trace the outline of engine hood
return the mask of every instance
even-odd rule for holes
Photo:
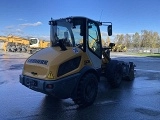
[[[58,69],[61,64],[64,63],[64,62],[76,57],[81,56],[82,53],[81,49],[77,48],[70,48],[65,51],[60,51],[62,50],[58,47],[49,47],[44,49],[43,49],[34,54],[27,59],[24,65],[23,71],[23,75],[25,75],[36,78],[49,80],[52,79],[56,79],[57,77]]]
[[[54,49],[50,47],[49,47],[45,49],[43,49],[34,54],[29,58],[27,58],[29,59],[25,62],[33,64],[34,63],[38,65],[40,65],[40,64],[44,66],[45,64],[45,67],[49,66],[53,59],[57,58],[57,56],[58,56],[62,53],[58,48],[56,49],[57,48]]]

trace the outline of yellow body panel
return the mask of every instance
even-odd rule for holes
[[[81,49],[77,48],[78,52],[76,52],[72,49],[74,48],[67,48],[67,50],[65,51],[61,51],[60,47],[56,47],[52,48],[53,47],[50,47],[43,49],[33,55],[29,58],[28,59],[25,63],[23,71],[23,75],[25,75],[36,78],[48,80],[54,80],[73,74],[78,72],[86,65],[92,66],[91,62],[87,56]],[[75,69],[63,75],[58,77],[57,75],[58,73],[59,66],[63,63],[74,58],[79,57],[77,56],[81,56],[81,60],[79,65],[78,68]],[[45,61],[48,63],[46,64],[40,64],[39,65],[38,60],[40,61]],[[32,62],[27,62],[30,61]],[[44,62],[40,62],[42,63]],[[33,74],[34,73],[36,74]]]
[[[40,44],[39,47],[41,48],[45,48],[50,46],[50,42],[48,41],[40,40]]]
[[[15,36],[9,36],[7,37],[8,39],[7,43],[8,42],[17,44],[28,45],[29,45],[29,40],[27,39]]]
[[[3,46],[3,50],[6,51],[7,51],[7,48],[8,42],[4,42]]]

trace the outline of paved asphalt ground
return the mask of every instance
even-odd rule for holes
[[[120,88],[115,89],[111,89],[106,80],[107,79],[102,78],[99,84],[99,89],[97,99],[93,105],[84,109],[78,109],[71,99],[59,100],[52,99],[41,93],[36,92],[29,89],[23,86],[19,82],[19,75],[21,74],[24,62],[30,55],[25,53],[8,53],[0,52],[0,77],[1,75],[0,84],[0,119],[3,120],[160,120],[160,58],[140,57],[127,55],[123,53],[111,53],[113,59],[123,60],[127,62],[132,61],[136,64],[135,80],[133,82],[123,81]]]

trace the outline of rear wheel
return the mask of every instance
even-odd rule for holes
[[[122,69],[122,65],[116,60],[112,60],[107,64],[106,75],[107,79],[109,83],[111,86],[111,87],[115,88],[120,86],[122,80],[123,74]]]
[[[78,86],[77,94],[77,98],[75,98],[72,100],[76,103],[74,104],[78,104],[80,108],[81,107],[85,107],[91,105],[92,105],[96,98],[98,90],[98,81],[97,76],[92,73],[89,73],[87,74],[82,77]]]

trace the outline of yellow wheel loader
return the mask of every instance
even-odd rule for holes
[[[23,70],[20,76],[20,83],[25,86],[35,91],[41,92],[45,94],[53,96],[57,98],[64,99],[71,98],[75,103],[81,107],[85,107],[91,105],[95,100],[97,95],[98,87],[98,83],[102,75],[105,76],[112,87],[118,87],[123,79],[132,80],[134,79],[134,66],[133,62],[126,63],[122,61],[111,60],[110,55],[110,50],[115,45],[110,42],[110,46],[106,48],[102,48],[101,34],[100,30],[100,26],[104,25],[107,26],[109,36],[112,35],[112,22],[100,22],[84,17],[68,17],[64,18],[55,20],[51,19],[49,22],[50,28],[50,47],[42,49],[29,57],[24,64]]]

